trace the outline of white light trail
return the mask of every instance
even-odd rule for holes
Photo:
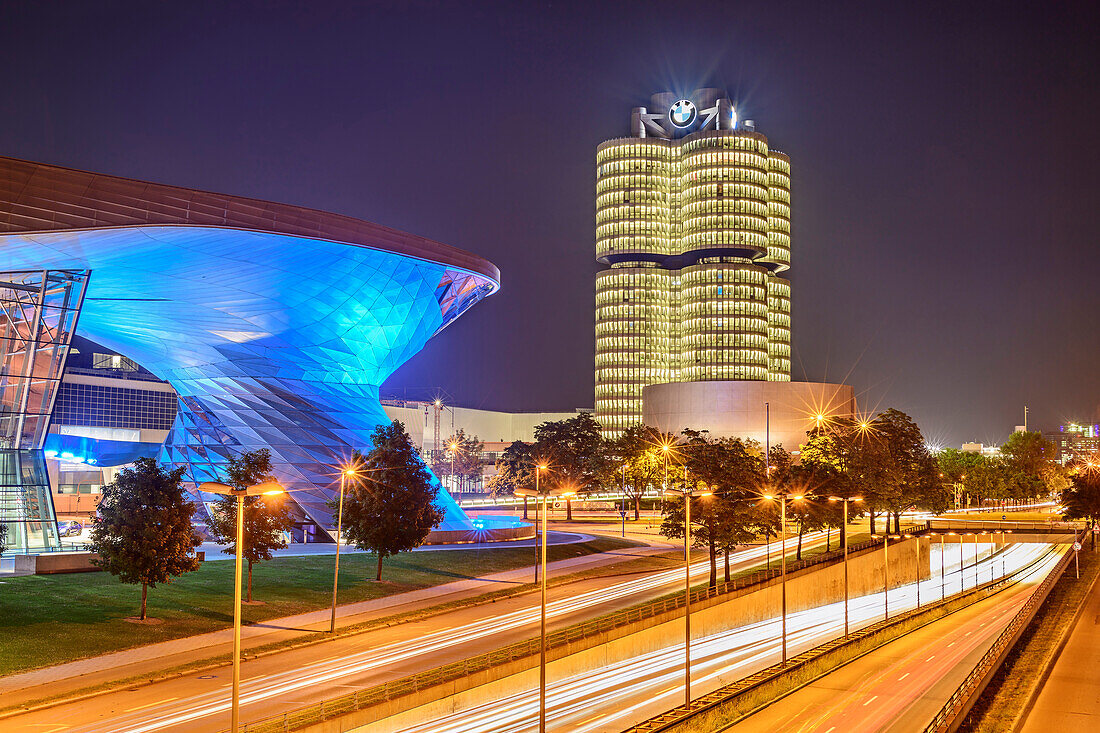
[[[548,727],[579,733],[618,731],[652,715],[673,708],[683,701],[683,644],[652,652],[594,671],[551,682],[547,691]],[[780,619],[773,618],[692,641],[692,686],[697,696],[780,662]],[[491,730],[495,733],[527,733],[537,729],[538,693],[533,689],[401,729],[401,733],[470,733]],[[788,645],[792,656],[843,634],[843,602],[788,614]],[[1027,576],[1036,583],[1052,568],[1059,556],[1046,545],[1012,545],[1002,553],[978,562],[977,569],[980,582],[989,580],[989,563],[999,566],[1003,558],[1008,574],[1050,553],[1046,560]],[[851,627],[856,630],[883,619],[883,596],[881,592],[850,600]],[[945,573],[947,595],[959,592],[961,581],[973,588],[972,564],[968,562],[960,579],[956,552],[948,548],[944,557],[956,560]],[[937,544],[932,544],[932,577],[920,582],[922,604],[939,598],[941,585]],[[912,583],[889,591],[890,615],[915,607],[916,586]]]
[[[319,686],[332,685],[340,680],[438,651],[526,626],[536,627],[539,617],[539,606],[534,606],[498,616],[489,615],[467,624],[426,634],[416,639],[391,643],[366,651],[347,655],[338,661],[326,660],[303,666],[290,671],[242,681],[241,707],[302,690],[315,691]],[[230,711],[230,701],[221,691],[212,691],[175,701],[169,710],[152,717],[126,716],[97,722],[94,726],[73,730],[102,733],[151,733]],[[671,593],[683,586],[683,566],[580,594],[552,601],[547,606],[548,619],[576,613],[592,607],[665,588]],[[779,557],[778,542],[772,547],[754,547],[731,554],[731,562],[739,565],[762,561],[770,551],[773,561]],[[709,574],[709,560],[692,564],[692,578],[701,578]],[[805,534],[804,543],[812,544],[825,539],[825,532]],[[795,551],[789,546],[788,557]]]

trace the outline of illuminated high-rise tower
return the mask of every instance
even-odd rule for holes
[[[733,105],[718,89],[703,88],[682,99],[668,92],[652,96],[649,108],[637,107],[631,113],[630,136],[602,142],[597,151],[596,219],[596,258],[605,267],[596,277],[595,409],[606,435],[613,436],[642,420],[642,389],[648,385],[671,382],[722,381],[790,381],[790,282],[780,275],[790,267],[790,163],[787,155],[772,149],[751,120],[738,121]]]

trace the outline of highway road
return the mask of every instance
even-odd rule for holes
[[[563,679],[551,680],[548,690],[548,727],[551,731],[581,733],[614,733],[678,705],[683,697],[683,648],[681,644],[590,672]],[[780,662],[780,620],[776,618],[692,641],[693,694],[697,696]],[[463,709],[401,729],[405,733],[472,733],[492,730],[496,733],[528,733],[537,729],[538,696],[536,687],[489,704]],[[788,648],[792,656],[843,634],[843,603],[838,603],[788,615]],[[999,576],[1002,560],[1009,573],[1051,552],[1048,545],[1010,545],[1001,553],[978,563],[977,572],[984,582],[992,565]],[[851,626],[858,629],[882,619],[884,598],[880,592],[854,600],[850,605]],[[933,545],[932,562],[934,576],[920,584],[921,599],[939,599],[941,584],[938,545]],[[916,583],[889,592],[891,613],[915,606]],[[949,549],[945,558],[947,594],[960,590],[958,551]],[[992,632],[1005,617],[1003,613],[977,619]],[[968,588],[974,581],[969,564],[964,578]],[[1016,591],[1010,596],[1022,604],[1022,592]],[[770,732],[797,728],[771,727]],[[853,730],[837,726],[836,731]],[[1035,583],[1044,575],[1037,572]]]
[[[431,618],[390,627],[243,662],[242,667],[242,722],[256,721],[326,699],[455,661],[537,635],[539,612],[536,594],[526,594],[483,606],[459,609]],[[228,728],[231,667],[227,667],[121,691],[0,720],[4,732],[25,731],[37,733],[112,732],[140,733],[188,731],[215,731]],[[683,568],[641,575],[583,580],[551,591],[548,615],[551,630],[671,593],[683,586]],[[735,568],[750,567],[764,559],[766,548],[756,546],[731,556]],[[693,577],[702,581],[710,570],[706,561],[693,564]],[[823,535],[811,538],[813,544],[825,539]],[[773,542],[772,558],[779,553]]]
[[[900,638],[825,676],[728,729],[732,733],[772,733],[776,731],[876,733],[922,733],[996,639],[1058,559],[1061,553],[1051,556],[1029,580]],[[1061,730],[1086,730],[1072,726]]]

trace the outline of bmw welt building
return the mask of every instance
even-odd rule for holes
[[[270,448],[277,478],[289,489],[304,521],[327,533],[333,524],[328,502],[338,484],[339,467],[355,448],[366,448],[372,428],[389,421],[378,401],[379,385],[433,336],[499,286],[499,271],[490,262],[453,247],[354,218],[299,207],[127,179],[0,157],[0,305],[3,309],[0,398],[0,519],[8,528],[8,545],[24,552],[57,545],[43,452],[66,450],[67,444],[46,445],[47,432],[74,332],[141,365],[172,386],[178,398],[176,415],[158,452],[162,463],[184,467],[191,485],[218,479],[229,456],[260,448]],[[441,486],[438,501],[446,511],[439,538],[464,538],[476,529]]]

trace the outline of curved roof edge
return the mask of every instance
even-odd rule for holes
[[[499,284],[500,270],[487,260],[459,248],[355,218],[304,207],[137,180],[0,156],[0,234],[145,225],[191,225],[233,228],[315,238],[368,247],[414,257],[480,274]]]

